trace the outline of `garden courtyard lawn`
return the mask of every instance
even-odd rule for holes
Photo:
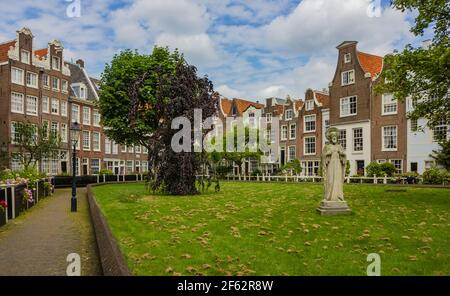
[[[94,194],[124,254],[133,273],[137,275],[366,275],[368,253],[379,253],[381,257],[381,275],[450,275],[450,189],[406,188],[406,192],[387,192],[391,189],[398,190],[403,188],[378,185],[346,185],[344,190],[353,214],[346,216],[321,216],[315,211],[321,200],[322,186],[312,184],[252,183],[223,182],[221,192],[188,197],[153,196],[146,192],[143,184],[125,184],[94,187]]]

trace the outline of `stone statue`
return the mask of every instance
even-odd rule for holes
[[[327,130],[326,137],[329,143],[324,148],[322,154],[322,168],[324,184],[324,198],[318,210],[322,215],[345,214],[350,213],[351,211],[344,199],[343,187],[345,179],[346,161],[346,155],[344,150],[338,142],[339,134],[339,129],[332,127]]]

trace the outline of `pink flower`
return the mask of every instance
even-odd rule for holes
[[[8,205],[6,201],[2,200],[0,202],[0,207],[4,208],[2,209],[7,209]]]

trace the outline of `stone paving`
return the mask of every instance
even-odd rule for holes
[[[0,276],[9,275],[47,275],[51,276],[66,275],[66,270],[69,263],[65,261],[69,253],[78,253],[81,257],[81,275],[101,275],[101,270],[94,233],[90,219],[87,201],[85,194],[85,189],[78,189],[78,213],[70,213],[70,189],[60,189],[55,191],[53,196],[41,200],[39,204],[6,225],[0,228]]]

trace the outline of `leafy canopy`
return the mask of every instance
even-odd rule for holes
[[[409,97],[415,102],[415,108],[408,116],[412,119],[424,118],[428,119],[428,125],[432,127],[444,121],[448,122],[450,115],[450,100],[449,96],[450,76],[450,52],[449,41],[450,5],[448,0],[435,0],[431,1],[413,0],[392,0],[391,6],[403,12],[415,10],[419,13],[415,19],[415,24],[410,31],[417,36],[423,36],[427,32],[431,31],[433,38],[428,47],[415,48],[410,44],[401,52],[386,56],[385,61],[385,67],[380,78],[381,83],[376,86],[376,93],[393,93],[395,98],[402,100]]]

